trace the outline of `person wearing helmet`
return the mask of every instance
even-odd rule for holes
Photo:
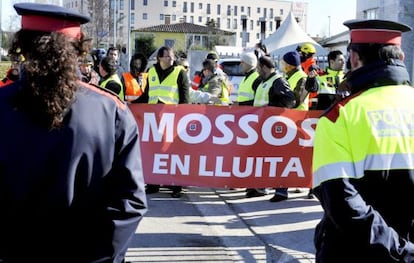
[[[297,49],[296,49],[300,55],[301,65],[304,72],[309,76],[314,76],[318,75],[319,68],[317,65],[315,57],[316,51],[316,50],[315,46],[311,43],[307,42],[297,47]],[[316,105],[316,103],[317,91],[312,91],[309,95],[309,109],[315,109]]]

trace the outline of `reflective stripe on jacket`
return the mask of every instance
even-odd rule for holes
[[[264,82],[260,83],[260,84],[257,89],[255,95],[253,106],[259,107],[262,106],[267,106],[269,103],[269,91],[272,86],[274,81],[279,78],[281,78],[281,75],[277,74],[276,74]]]
[[[336,71],[326,67],[325,74],[317,76],[318,80],[319,80],[320,86],[318,92],[318,94],[331,94],[335,95],[336,93],[336,89],[342,81],[344,77],[344,72],[342,71]]]
[[[365,171],[387,170],[394,169],[414,169],[414,159],[412,154],[414,145],[414,110],[413,106],[414,90],[411,86],[384,86],[367,90],[338,109],[338,113],[333,120],[329,114],[320,118],[316,129],[319,136],[315,136],[313,159],[313,186],[316,187],[328,180],[346,177],[357,179],[363,177]],[[407,99],[396,98],[400,94],[407,94]],[[377,103],[387,97],[387,104]],[[343,172],[339,174],[332,173],[333,169]],[[373,131],[375,136],[371,136]]]
[[[292,91],[295,89],[299,80],[303,78],[307,78],[307,74],[302,70],[297,70],[294,74],[290,76],[287,80]],[[296,109],[301,110],[308,110],[309,108],[309,94],[308,94],[305,99]]]
[[[124,96],[123,85],[117,73],[115,73],[101,83],[100,86],[104,89],[107,84],[107,83],[111,81],[115,81],[117,83],[121,86],[120,92],[117,94],[119,98],[123,101],[124,101]]]
[[[254,71],[253,73],[248,76],[243,78],[239,85],[237,100],[237,102],[242,102],[254,100],[255,92],[252,88],[254,82],[259,76],[258,72]]]
[[[174,70],[160,83],[158,75],[156,71],[155,67],[151,67],[148,73],[149,93],[149,97],[148,104],[157,104],[159,101],[165,104],[179,104],[179,97],[178,86],[177,82],[179,74],[183,67],[174,67]]]
[[[124,74],[123,72],[123,77],[125,85],[125,100],[130,101],[131,101],[135,100],[141,96],[145,88],[147,83],[148,73],[143,73],[138,77],[141,78],[141,84],[137,82],[139,81],[129,72],[125,72]]]

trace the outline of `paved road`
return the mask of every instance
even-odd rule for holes
[[[149,210],[139,227],[127,255],[127,261],[134,262],[178,262],[182,263],[197,262],[277,262],[282,263],[299,262],[303,263],[314,262],[314,249],[312,243],[314,228],[322,215],[322,210],[317,199],[310,200],[306,199],[307,189],[300,193],[289,193],[289,200],[278,203],[272,203],[268,201],[271,195],[255,198],[245,198],[245,189],[236,189],[232,190],[191,187],[185,187],[183,198],[177,199],[171,198],[167,189],[155,194],[148,195]]]

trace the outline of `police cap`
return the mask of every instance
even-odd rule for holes
[[[411,30],[412,28],[404,24],[386,20],[349,20],[342,23],[350,29],[350,37],[351,43],[360,44],[366,43],[383,44],[401,45],[401,38],[402,32],[406,32]]]
[[[13,5],[17,13],[22,16],[21,23],[21,28],[27,30],[31,30],[49,32],[60,32],[68,36],[75,38],[80,38],[80,25],[89,22],[90,18],[73,10],[55,5],[32,3],[19,3]]]

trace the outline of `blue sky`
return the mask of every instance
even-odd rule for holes
[[[314,36],[318,35],[322,37],[330,35],[328,29],[330,23],[330,34],[331,36],[342,32],[347,30],[347,27],[343,26],[343,22],[347,20],[356,18],[356,0],[302,0],[308,3],[308,9],[307,32],[310,36]]]

